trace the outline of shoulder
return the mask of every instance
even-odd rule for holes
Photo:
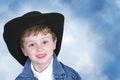
[[[74,78],[74,80],[81,80],[81,78],[78,72],[77,72],[72,68],[66,65],[65,65],[61,62],[59,63],[63,66],[62,67],[66,73],[67,75],[68,76]]]

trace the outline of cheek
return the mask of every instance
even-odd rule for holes
[[[54,50],[56,46],[53,44],[49,45],[48,45],[44,48],[49,51],[53,51]]]
[[[25,56],[28,56],[32,54],[33,52],[34,54],[34,50],[30,49],[31,50],[24,48],[22,48],[22,52],[23,52]]]

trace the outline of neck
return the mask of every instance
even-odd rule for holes
[[[50,61],[49,59],[47,63],[40,64],[32,62],[33,66],[33,67],[35,70],[36,71],[40,73],[44,71],[50,64],[52,59]]]

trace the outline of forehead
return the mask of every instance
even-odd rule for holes
[[[45,35],[49,33],[52,34],[53,33],[49,27],[45,25],[38,25],[34,26],[25,30],[22,35],[24,37],[34,35],[38,35],[40,33]]]
[[[39,39],[44,39],[49,38],[47,39],[52,39],[52,35],[50,33],[44,34],[40,33],[36,35],[32,35],[24,37],[24,41],[26,39],[35,39],[33,40],[38,39],[41,40]]]

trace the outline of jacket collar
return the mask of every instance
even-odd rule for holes
[[[56,78],[60,77],[58,78],[62,77],[61,78],[65,76],[66,76],[65,73],[65,72],[61,64],[57,59],[55,53],[53,56],[54,61],[53,59],[53,73],[55,78]]]
[[[22,73],[19,75],[22,77],[34,77],[31,67],[31,60],[28,58],[24,66]]]

